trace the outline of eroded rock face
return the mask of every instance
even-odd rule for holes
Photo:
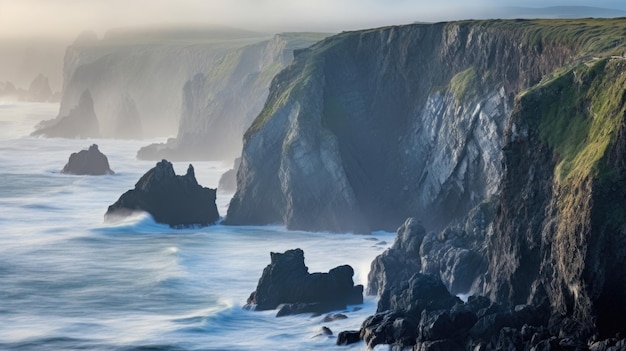
[[[426,231],[420,222],[413,218],[408,218],[402,226],[398,229],[396,238],[392,246],[374,259],[371,265],[370,271],[368,275],[368,280],[367,295],[373,295],[380,296],[387,290],[391,291],[396,289],[409,280],[410,277],[421,270],[420,250]]]
[[[418,322],[403,317],[411,306],[397,310],[398,292],[383,290],[377,315],[366,340],[399,345],[415,345],[416,349],[428,348],[438,343],[451,343],[466,350],[483,349],[515,349],[519,350],[584,349],[588,347],[610,349],[624,341],[620,340],[624,328],[626,279],[620,266],[626,257],[624,223],[626,132],[624,87],[626,66],[622,59],[611,58],[587,63],[563,72],[544,84],[530,90],[519,98],[506,133],[503,164],[503,179],[496,198],[484,202],[469,213],[465,221],[423,236],[420,249],[421,271],[440,276],[451,290],[471,286],[471,291],[488,297],[470,297],[468,303],[443,312],[422,313]],[[463,327],[455,324],[452,312],[470,309]],[[435,340],[452,330],[465,331],[449,340]],[[579,111],[580,106],[593,106]],[[596,134],[599,127],[605,134]],[[416,257],[412,253],[403,259]]]
[[[68,162],[60,172],[65,174],[84,175],[102,175],[115,174],[110,168],[107,157],[98,150],[98,145],[94,144],[89,147],[89,150],[82,150],[77,153],[72,153],[69,158]]]
[[[504,131],[517,93],[539,82],[542,77],[571,59],[575,49],[556,41],[546,42],[542,48],[528,41],[524,31],[536,23],[517,31],[503,23],[491,25],[478,22],[465,22],[407,26],[338,34],[298,53],[293,63],[274,79],[265,108],[246,133],[237,190],[229,208],[226,222],[233,224],[261,224],[282,222],[292,229],[344,232],[366,232],[379,229],[393,230],[409,216],[420,217],[427,227],[437,231],[466,215],[473,207],[496,192],[501,178],[501,153]]]
[[[204,226],[216,223],[219,218],[219,214],[215,203],[217,190],[203,187],[197,183],[193,166],[189,165],[187,172],[183,177],[175,174],[172,164],[166,160],[162,160],[153,168],[142,176],[133,189],[126,192],[112,205],[108,208],[104,219],[113,220],[119,217],[124,217],[138,211],[144,211],[150,213],[157,222],[167,224],[173,227]]]
[[[89,90],[84,90],[80,96],[77,106],[70,110],[67,115],[60,115],[55,119],[43,121],[38,125],[32,135],[36,136],[74,138],[95,138],[100,136],[99,123],[94,110],[94,102],[91,94]]]
[[[256,289],[250,296],[247,302],[249,308],[257,310],[269,310],[279,308],[277,316],[304,313],[323,313],[340,309],[345,309],[347,304],[361,304],[363,300],[363,285],[354,286],[352,278],[354,271],[350,266],[346,265],[335,267],[327,273],[308,273],[308,269],[304,263],[304,253],[300,248],[280,253],[271,252],[271,262],[264,270]]]

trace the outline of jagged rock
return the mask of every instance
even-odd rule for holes
[[[338,334],[336,344],[341,346],[344,345],[349,345],[361,341],[359,334],[359,331],[343,331]]]
[[[173,227],[181,227],[198,225],[205,226],[213,224],[218,220],[219,216],[215,202],[217,190],[203,187],[197,183],[193,166],[190,164],[185,175],[181,176],[175,174],[172,164],[166,160],[162,160],[153,168],[143,175],[136,184],[134,189],[126,192],[112,205],[107,210],[105,218],[110,219],[127,216],[137,211],[144,211],[150,213],[157,222],[167,224]]]
[[[229,170],[222,174],[219,180],[218,187],[218,191],[222,192],[231,193],[236,191],[237,184],[236,177],[241,161],[240,156],[234,160],[233,168]]]
[[[84,90],[81,95],[77,106],[70,110],[68,114],[63,116],[60,115],[55,119],[43,121],[38,125],[32,135],[35,136],[56,137],[79,138],[94,138],[100,136],[98,119],[94,111],[94,102],[89,90]]]
[[[443,310],[449,310],[456,304],[462,301],[450,294],[439,278],[429,275],[423,275],[418,273],[413,275],[405,285],[392,292],[388,290],[381,296],[378,304],[377,313],[364,321],[360,331],[361,336],[368,346],[372,348],[379,344],[388,344],[400,347],[415,345],[418,335],[418,328],[423,315],[423,311],[429,312]],[[429,329],[424,325],[423,330]]]
[[[301,313],[323,313],[339,309],[345,309],[347,304],[361,304],[363,300],[363,285],[354,286],[352,278],[354,271],[349,265],[343,265],[332,269],[327,273],[308,273],[308,269],[304,264],[304,254],[301,248],[280,253],[271,252],[271,262],[264,270],[256,289],[249,297],[247,303],[256,310],[271,310],[283,305],[279,312],[279,316]]]
[[[89,150],[82,150],[77,153],[72,153],[69,158],[68,162],[60,172],[64,174],[85,175],[102,175],[115,174],[110,168],[107,157],[98,150],[98,145],[94,144],[89,147]]]
[[[402,226],[397,231],[397,235],[393,245],[375,258],[371,265],[370,271],[368,275],[368,280],[367,295],[382,295],[385,290],[394,290],[398,288],[414,274],[420,272],[421,266],[419,251],[426,232],[424,228],[419,221],[413,218],[408,218]]]

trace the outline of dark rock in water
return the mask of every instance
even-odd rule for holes
[[[344,314],[338,313],[340,314],[329,314],[324,317],[322,321],[323,322],[331,322],[333,321],[347,319],[348,317]]]
[[[237,183],[236,176],[241,162],[241,158],[239,157],[235,159],[233,168],[227,171],[220,177],[218,185],[218,191],[223,192],[231,193],[236,191],[237,187]]]
[[[134,189],[128,191],[121,196],[118,201],[109,207],[105,217],[109,219],[118,216],[127,216],[136,211],[145,211],[151,214],[157,222],[167,224],[173,227],[181,227],[198,225],[203,227],[214,223],[220,218],[215,203],[217,190],[203,187],[197,183],[193,167],[189,165],[187,172],[183,177],[175,174],[172,164],[166,160],[162,160],[153,168],[143,175],[136,184]]]
[[[359,334],[359,331],[343,331],[338,334],[338,335],[336,343],[338,345],[347,345],[355,343],[361,341]]]
[[[78,105],[71,110],[67,116],[60,116],[52,120],[42,121],[31,135],[36,136],[75,138],[92,138],[100,136],[100,129],[98,120],[94,110],[94,102],[89,90],[84,90],[80,97]]]
[[[363,285],[354,286],[352,278],[354,272],[351,266],[345,265],[334,268],[327,273],[308,273],[308,269],[304,263],[304,254],[301,248],[280,253],[271,252],[271,262],[264,270],[256,289],[247,300],[248,305],[254,305],[254,310],[271,310],[283,305],[278,313],[279,316],[302,313],[323,313],[340,309],[345,309],[347,304],[361,304],[363,300]]]
[[[387,291],[380,298],[377,313],[364,321],[359,334],[371,349],[378,344],[388,344],[403,347],[415,345],[418,336],[442,335],[456,327],[448,315],[442,317],[435,314],[431,315],[430,312],[445,310],[449,310],[455,305],[462,301],[451,295],[439,279],[430,275],[415,274],[404,286],[392,292]],[[426,321],[421,323],[422,318]]]
[[[90,146],[88,150],[81,150],[80,152],[71,154],[68,162],[60,173],[66,174],[83,175],[102,175],[115,174],[110,168],[107,157],[98,150],[98,145],[94,144]]]
[[[329,328],[325,326],[322,326],[319,331],[314,337],[327,336],[332,336],[333,334],[332,330]]]

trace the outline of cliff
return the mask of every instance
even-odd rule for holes
[[[63,88],[59,116],[67,115],[76,104],[82,91],[89,89],[93,97],[95,112],[98,117],[101,137],[118,137],[118,131],[126,129],[125,120],[119,118],[119,108],[129,96],[134,100],[140,119],[141,130],[121,136],[137,138],[173,135],[176,131],[179,123],[183,85],[195,75],[208,70],[222,60],[226,54],[242,47],[265,39],[261,34],[220,28],[177,29],[173,28],[111,30],[100,40],[94,33],[84,32],[66,50],[63,72]],[[66,137],[74,137],[70,128],[64,132]],[[131,122],[135,127],[137,122]]]
[[[393,230],[409,216],[420,217],[428,229],[443,229],[451,220],[460,218],[481,201],[496,193],[502,174],[501,163],[504,131],[510,117],[515,95],[539,83],[546,75],[601,50],[602,42],[612,48],[621,36],[616,28],[603,42],[594,41],[593,23],[573,20],[552,21],[477,21],[412,25],[338,34],[299,52],[293,64],[279,74],[273,82],[266,105],[245,135],[237,192],[230,205],[226,223],[239,224],[285,223],[291,229],[347,231]]]
[[[621,267],[626,257],[626,215],[625,198],[626,106],[625,79],[626,61],[622,56],[594,60],[558,74],[520,96],[505,136],[503,181],[500,192],[501,196],[493,223],[493,235],[487,238],[489,262],[482,291],[493,299],[515,304],[536,302],[547,296],[554,310],[581,323],[581,331],[592,329],[595,324],[603,336],[611,336],[626,325],[626,308],[623,303],[626,297],[626,277]]]
[[[399,225],[409,216],[420,218],[423,226],[410,219],[399,230],[396,244],[372,263],[368,293],[402,297],[413,273],[427,273],[438,277],[453,294],[468,292],[487,296],[501,306],[486,314],[477,312],[472,329],[489,326],[489,332],[460,337],[469,349],[484,342],[494,348],[510,341],[523,348],[532,344],[587,345],[624,331],[626,278],[621,267],[626,257],[625,157],[626,97],[624,93],[626,65],[622,35],[626,27],[622,20],[557,20],[475,21],[404,26],[339,34],[298,53],[293,63],[273,80],[266,106],[246,133],[236,193],[230,205],[226,222],[232,224],[283,223],[294,229],[365,232]],[[401,321],[388,316],[387,307],[379,304],[379,313],[362,328],[360,337],[379,339],[367,329],[387,330],[388,343],[406,344]],[[423,315],[411,322],[426,323],[430,317]],[[522,329],[533,315],[532,329]],[[606,347],[617,340],[602,342]]]
[[[138,159],[157,159],[166,158],[174,160],[189,160],[208,159],[231,160],[240,155],[242,147],[242,137],[244,133],[261,110],[269,92],[269,86],[273,77],[293,60],[293,51],[310,46],[327,35],[312,33],[284,33],[276,35],[271,39],[248,45],[232,51],[225,55],[203,73],[199,73],[184,84],[183,91],[182,112],[177,137],[169,140],[165,143],[149,145],[139,150]]]

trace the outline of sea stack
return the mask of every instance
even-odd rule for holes
[[[42,121],[31,135],[36,136],[68,138],[95,138],[100,136],[100,126],[94,108],[94,102],[90,91],[87,89],[82,92],[77,106],[70,110],[69,115],[61,116],[51,120]]]
[[[303,313],[324,313],[335,310],[345,309],[348,304],[363,304],[363,285],[354,285],[352,278],[354,272],[351,266],[344,265],[333,268],[327,273],[308,273],[308,269],[304,263],[304,253],[300,248],[280,253],[271,252],[271,262],[264,270],[255,291],[248,297],[246,308],[258,310],[269,310],[278,308],[277,317]]]
[[[157,222],[169,225],[174,228],[196,226],[207,226],[215,223],[220,217],[215,203],[217,190],[203,187],[196,180],[193,165],[189,165],[187,172],[184,176],[176,175],[172,165],[168,160],[162,160],[140,178],[133,189],[126,192],[112,205],[108,209],[105,215],[105,220],[112,220],[116,218],[129,216],[133,213],[142,211],[149,212]]]
[[[86,150],[82,150],[77,153],[72,153],[69,158],[68,162],[60,172],[64,174],[83,175],[109,175],[114,173],[110,168],[107,157],[103,153],[99,151],[97,144],[93,144]]]

